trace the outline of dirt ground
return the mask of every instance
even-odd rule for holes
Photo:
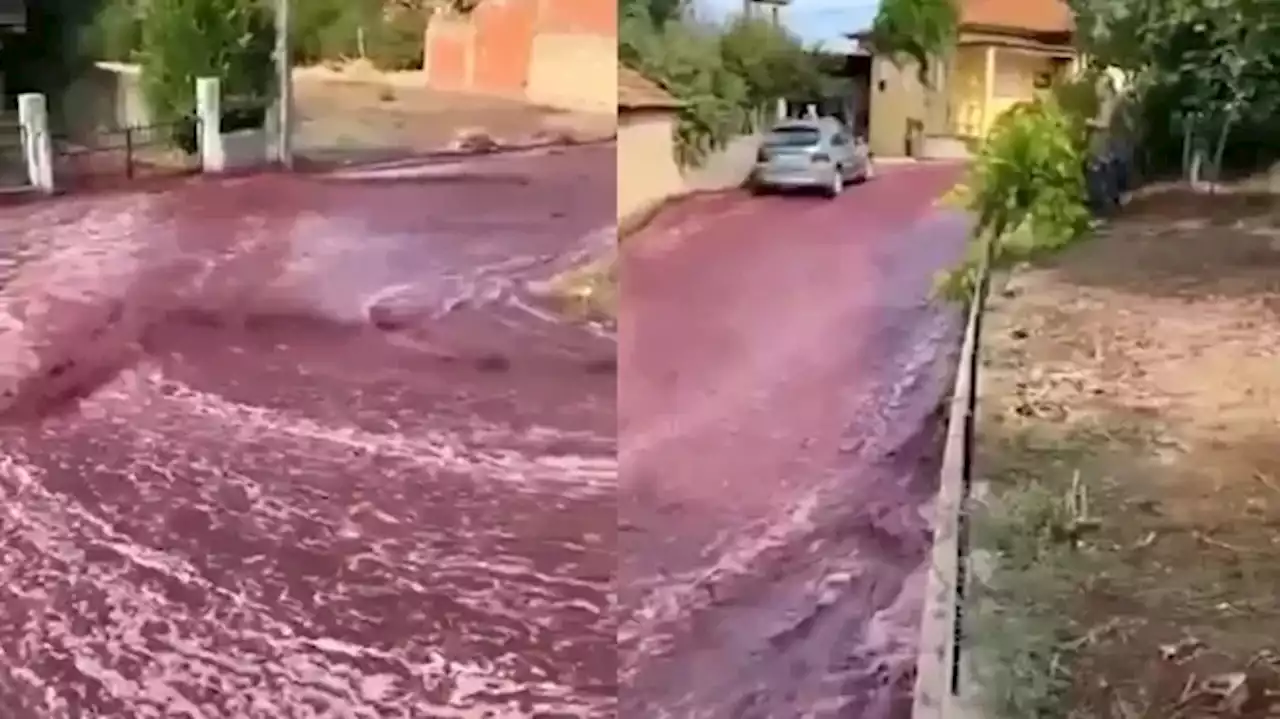
[[[299,73],[295,78],[295,94],[298,112],[297,149],[301,155],[314,160],[378,159],[385,156],[410,155],[454,147],[477,133],[489,136],[498,146],[555,140],[582,141],[610,137],[616,132],[616,118],[612,115],[557,110],[510,99],[440,91],[402,81],[393,82],[371,71],[340,74]]]
[[[977,471],[986,484],[973,526],[975,546],[995,559],[969,630],[975,670],[992,718],[1195,719],[1202,717],[1280,717],[1280,390],[1280,196],[1234,194],[1207,196],[1172,190],[1135,201],[1097,237],[1038,267],[1021,269],[994,287],[984,333]]]

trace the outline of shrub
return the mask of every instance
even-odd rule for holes
[[[367,58],[379,69],[394,71],[423,69],[425,34],[429,13],[421,8],[400,8],[379,16],[365,30]]]
[[[425,33],[430,11],[426,4],[409,4],[386,7],[378,0],[309,0],[299,3],[291,38],[291,50],[294,63],[306,65],[365,57],[379,69],[394,70],[422,69]]]
[[[147,0],[141,19],[141,49],[139,53],[143,96],[156,123],[173,125],[172,138],[175,144],[188,152],[195,152],[195,78],[203,76],[221,77],[223,94],[230,97],[265,98],[271,94],[274,82],[272,58],[274,25],[270,11],[256,0]]]
[[[368,3],[351,0],[308,0],[296,3],[290,42],[293,63],[306,65],[346,57],[357,57],[359,48],[357,43],[358,30],[367,14],[365,7]]]
[[[1058,249],[1085,235],[1090,222],[1084,173],[1087,135],[1084,119],[1065,111],[1056,100],[1049,98],[1012,107],[995,122],[964,182],[963,202],[976,219],[968,254],[962,266],[940,277],[939,292],[950,299],[966,300],[972,296],[984,256],[989,256],[993,266],[1001,266],[1032,258],[1040,253]]]

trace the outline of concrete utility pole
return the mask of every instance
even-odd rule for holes
[[[290,0],[275,0],[276,40],[275,57],[278,80],[278,112],[279,136],[277,140],[278,160],[286,169],[294,169],[292,140],[293,118],[293,89],[291,56],[290,52],[291,20]]]

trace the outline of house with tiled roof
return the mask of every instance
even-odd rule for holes
[[[869,101],[869,133],[872,150],[882,155],[929,154],[922,146],[931,138],[942,142],[948,138],[971,143],[985,136],[995,119],[1011,106],[1033,99],[1058,77],[1075,70],[1080,60],[1073,44],[1074,18],[1065,0],[956,0],[960,14],[960,30],[954,52],[937,62],[928,88],[920,84],[915,66],[898,58],[874,57]],[[864,42],[868,35],[857,32],[849,37]]]
[[[947,78],[951,133],[964,138],[978,138],[984,136],[996,118],[1011,106],[1032,99],[1051,84],[1055,78],[1075,68],[1078,58],[1073,43],[1074,17],[1064,0],[961,0],[961,30],[955,53],[949,60]]]
[[[620,222],[683,191],[683,178],[676,162],[674,138],[680,104],[673,96],[656,83],[634,69],[617,64],[617,107],[618,117],[617,154],[617,211]]]

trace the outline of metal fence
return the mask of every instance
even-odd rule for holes
[[[25,129],[15,120],[11,121],[6,118],[0,118],[0,189],[24,188],[30,186],[30,179],[27,167],[25,144]]]
[[[975,485],[974,455],[978,428],[978,391],[981,363],[982,327],[992,283],[995,243],[986,240],[972,299],[951,402],[935,523],[935,540],[922,627],[912,719],[943,719],[961,715],[965,663],[964,650],[967,641],[966,606],[970,584],[970,512]],[[1133,191],[1142,180],[1135,144],[1117,134],[1100,134],[1083,167],[1089,209],[1100,220],[1111,216],[1122,206],[1125,195]]]
[[[52,144],[55,184],[60,187],[106,184],[137,179],[192,174],[202,170],[197,141],[199,121],[194,115],[170,122],[102,130],[83,136],[71,137],[54,135]]]

